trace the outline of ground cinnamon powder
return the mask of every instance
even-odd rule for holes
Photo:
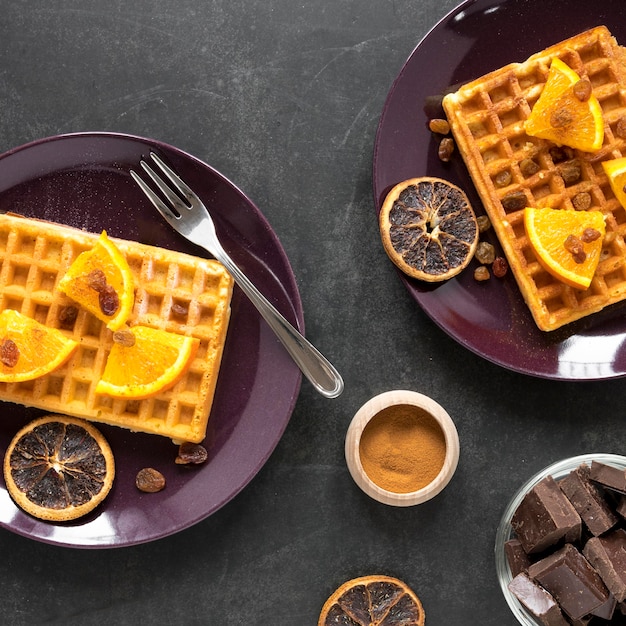
[[[411,405],[394,405],[384,409],[371,419],[364,429],[360,440],[359,451],[362,466],[369,478],[381,488],[397,493],[405,493],[419,490],[433,481],[439,473],[444,463],[446,448],[444,433],[436,420],[422,408]]]

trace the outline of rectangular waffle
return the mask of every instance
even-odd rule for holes
[[[0,217],[0,309],[14,309],[51,327],[58,328],[79,342],[79,347],[70,360],[58,370],[30,382],[0,383],[0,399],[143,432],[158,434],[180,441],[200,442],[204,439],[228,327],[233,280],[219,262],[129,241],[113,239],[133,272],[136,286],[135,302],[129,325],[140,324],[196,337],[201,341],[198,352],[182,378],[174,387],[148,399],[138,400],[116,399],[95,393],[95,387],[102,374],[112,343],[112,334],[101,321],[80,308],[75,321],[69,327],[62,320],[63,308],[74,303],[54,287],[80,252],[93,248],[98,236],[65,226],[3,213]]]
[[[620,47],[606,27],[599,26],[552,46],[520,63],[513,63],[473,80],[442,100],[457,145],[498,237],[523,296],[540,330],[549,331],[589,315],[626,298],[626,213],[613,194],[600,161],[626,156],[626,133],[616,128],[626,123],[626,48]],[[523,223],[523,210],[526,206],[559,208],[573,210],[585,193],[590,195],[592,208],[604,212],[607,229],[601,260],[589,289],[583,291],[567,286],[546,272],[538,262],[528,243]],[[598,153],[592,154],[557,147],[550,142],[525,135],[524,124],[546,81],[551,61],[557,56],[582,77],[588,77],[603,112],[605,127],[604,145]],[[531,158],[539,167],[536,172],[526,166]],[[581,169],[579,177],[571,176],[571,165]]]

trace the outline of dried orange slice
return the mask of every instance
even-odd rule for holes
[[[617,199],[624,208],[626,208],[626,157],[623,157],[602,162],[603,169],[608,177],[612,189]]]
[[[96,386],[96,392],[115,397],[138,399],[150,397],[174,385],[184,373],[195,355],[199,345],[199,339],[144,326],[136,326],[130,329],[121,330],[114,334],[114,343],[108,357],[102,377]]]
[[[599,211],[580,211],[545,208],[526,208],[524,214],[524,223],[529,242],[541,265],[551,274],[566,284],[579,289],[587,289],[596,270],[600,257],[605,229],[604,215]]]
[[[85,515],[101,503],[110,491],[115,475],[114,459],[109,444],[97,429],[85,421],[60,415],[47,415],[27,424],[15,435],[6,452],[4,462],[4,477],[9,494],[20,508],[37,518],[50,521],[69,521]]]
[[[396,624],[404,626],[424,626],[425,616],[421,602],[414,592],[403,582],[395,578],[383,575],[370,575],[349,580],[337,589],[324,604],[319,617],[318,626],[333,626],[341,624],[356,626],[390,626]]]
[[[602,146],[604,135],[604,125],[601,107],[596,97],[592,94],[589,80],[580,76],[559,58],[554,58],[551,64],[546,82],[539,98],[533,107],[530,115],[525,124],[526,134],[552,141],[558,144],[588,152],[595,152]]]
[[[64,293],[105,323],[112,330],[117,330],[127,322],[134,304],[134,278],[126,260],[114,243],[108,237],[104,230],[93,248],[78,255],[59,283],[58,288]]]
[[[56,370],[68,360],[77,348],[78,343],[66,336],[59,330],[50,328],[19,312],[11,309],[6,309],[0,313],[0,382],[11,383],[32,380]]]
[[[386,197],[379,215],[379,227],[384,248],[392,262],[409,276],[429,282],[439,282],[457,275],[468,265],[476,250],[479,232],[475,214],[466,195],[460,188],[442,179],[430,177],[408,179],[393,187]]]

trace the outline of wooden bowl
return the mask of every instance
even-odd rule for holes
[[[383,393],[372,398],[360,408],[353,418],[346,434],[345,447],[346,460],[350,473],[357,484],[367,495],[384,504],[401,507],[412,506],[428,501],[441,492],[450,481],[457,467],[460,451],[458,434],[454,423],[446,411],[436,402],[430,398],[417,392],[402,390],[394,390]],[[444,462],[437,476],[427,486],[415,491],[400,493],[386,490],[374,482],[366,473],[361,462],[360,453],[360,442],[363,431],[369,422],[383,410],[394,405],[407,405],[414,406],[428,413],[439,425],[444,436],[446,447]]]

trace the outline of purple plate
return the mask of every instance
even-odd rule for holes
[[[426,175],[444,178],[464,188],[477,211],[482,205],[460,156],[445,164],[438,159],[436,140],[427,127],[429,118],[442,117],[441,98],[452,88],[508,63],[522,61],[541,49],[597,25],[605,24],[621,44],[626,45],[626,25],[623,0],[599,0],[592,7],[584,0],[467,0],[439,22],[416,47],[393,84],[385,104],[377,132],[373,162],[373,187],[378,212],[390,188],[404,179]],[[440,285],[429,285],[400,275],[411,295],[434,322],[459,343],[488,360],[511,370],[544,378],[566,380],[596,380],[623,377],[626,373],[626,323],[623,318],[623,306],[616,305],[586,319],[549,333],[538,330],[510,273],[504,280],[492,279],[486,283],[477,283],[469,271]]]
[[[232,499],[257,474],[277,444],[291,416],[301,383],[300,372],[251,304],[237,288],[232,300],[232,315],[205,444],[209,451],[209,460],[201,466],[185,467],[174,464],[177,448],[169,439],[98,425],[112,447],[116,462],[116,477],[112,491],[103,504],[91,514],[73,523],[54,524],[38,521],[16,508],[0,478],[0,527],[39,541],[65,546],[102,548],[133,545],[168,536],[206,518]],[[163,156],[204,200],[213,215],[223,246],[265,295],[301,331],[303,327],[301,302],[290,265],[280,243],[261,213],[243,193],[210,166],[175,148],[149,139],[106,133],[83,133],[49,138],[22,146],[0,156],[0,210],[56,221],[97,233],[105,228],[110,235],[203,256],[207,255],[173,231],[158,215],[128,174],[151,149]],[[10,404],[0,405],[0,450],[2,456],[20,425],[44,412]],[[166,475],[167,487],[157,494],[141,494],[134,485],[136,472],[150,465]]]

